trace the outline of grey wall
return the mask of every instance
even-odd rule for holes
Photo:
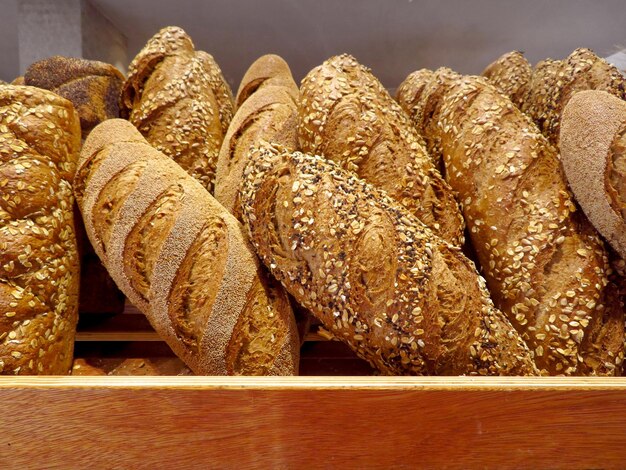
[[[482,0],[261,0],[93,0],[94,5],[128,38],[128,55],[133,57],[152,34],[165,25],[178,25],[186,29],[197,45],[215,56],[232,85],[236,87],[247,66],[261,54],[272,52],[282,55],[290,64],[297,79],[331,55],[348,51],[373,69],[387,87],[395,87],[409,72],[422,67],[434,68],[444,64],[465,73],[476,73],[501,53],[514,49],[524,50],[533,63],[545,57],[562,58],[579,46],[590,47],[602,55],[609,55],[626,42],[626,2],[622,0],[536,0],[514,1]],[[0,78],[11,78],[15,73],[15,63],[3,49]],[[0,24],[0,30],[5,38],[14,35],[4,30],[4,24]],[[3,8],[2,23],[12,23]],[[12,0],[0,0],[3,5]]]

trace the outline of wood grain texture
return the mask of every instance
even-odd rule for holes
[[[331,468],[539,468],[621,468],[626,457],[623,441],[626,428],[626,379],[481,378],[227,378],[183,377],[175,378],[79,377],[73,378],[6,378],[0,382],[0,397],[5,407],[4,415],[20,426],[4,426],[0,448],[0,466],[9,467],[84,468],[92,464],[115,468]]]

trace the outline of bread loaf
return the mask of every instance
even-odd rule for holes
[[[446,178],[461,202],[472,242],[496,306],[506,313],[533,352],[536,364],[544,374],[587,375],[613,375],[620,372],[623,359],[624,317],[616,286],[608,282],[609,269],[605,247],[586,220],[576,209],[561,171],[558,153],[526,116],[483,78],[457,75],[446,68],[433,73],[420,72],[408,78],[399,88],[398,99],[402,106],[413,114],[417,128],[423,131],[426,139],[436,141],[443,154]],[[428,108],[427,114],[417,108]]]
[[[443,179],[423,146],[423,141],[412,126],[408,118],[368,69],[358,63],[353,57],[345,54],[331,58],[310,72],[302,82],[299,110],[300,120],[298,132],[300,148],[305,152],[318,154],[337,162],[342,168],[352,171],[402,204],[441,237],[457,245],[462,245],[464,224],[457,204],[449,187]]]
[[[467,374],[533,374],[537,372],[525,344],[502,313],[494,308],[482,279],[470,261],[455,247],[436,236],[411,213],[378,190],[324,158],[289,152],[279,147],[264,144],[256,148],[245,173],[242,195],[243,216],[253,244],[264,263],[297,301],[316,315],[332,335],[345,342],[361,357],[385,374],[429,374],[444,375]]]
[[[25,84],[50,90],[70,101],[79,115],[83,140],[95,126],[104,120],[119,117],[119,98],[124,76],[112,65],[96,61],[56,56],[33,63],[27,70],[24,77]],[[81,266],[80,295],[79,310],[83,313],[121,313],[124,308],[125,298],[108,274],[88,241],[79,211],[77,209],[75,225]]]
[[[262,375],[295,374],[298,367],[298,336],[289,302],[284,292],[263,275],[251,247],[246,240],[239,223],[192,178],[173,161],[151,147],[136,129],[126,121],[116,119],[103,122],[92,131],[83,148],[77,174],[75,191],[89,237],[97,253],[122,291],[148,318],[155,329],[181,359],[197,374],[224,375]]]
[[[180,28],[166,27],[149,40],[145,47],[131,62],[127,79],[123,87],[121,98],[121,115],[128,118],[154,147],[173,159],[208,190],[213,191],[216,162],[221,144],[232,117],[233,109],[232,93],[213,57],[202,51],[196,51],[190,37]]]
[[[289,66],[280,56],[273,54],[269,54],[261,57],[254,62],[245,73],[238,90],[236,98],[236,107],[238,108],[254,93],[265,87],[277,86],[283,88],[292,94],[293,98],[297,101],[299,93],[298,88],[293,79]]]
[[[529,90],[533,71],[531,66],[521,51],[513,51],[503,55],[486,67],[482,74],[485,77],[495,86],[498,91],[508,97],[517,106],[521,109],[524,103]]]
[[[8,85],[1,85],[0,90],[0,343],[0,372],[7,374],[68,374],[71,367],[78,309],[79,270],[72,212],[73,199],[71,186],[81,141],[79,120],[70,102],[50,92],[31,87]]]
[[[251,148],[261,140],[278,143],[285,146],[290,150],[297,150],[297,103],[298,89],[286,64],[276,56],[263,56],[251,66],[245,77],[256,84],[256,88],[242,86],[248,97],[239,107],[230,125],[221,148],[217,164],[215,191],[215,198],[238,219],[241,220],[241,212],[239,204],[239,190],[244,168],[248,161]],[[269,76],[274,78],[265,80],[263,86],[252,77]],[[271,69],[274,64],[281,65],[276,69]]]
[[[562,162],[569,184],[581,207],[594,226],[622,257],[626,258],[626,102],[604,91],[583,91],[572,97],[564,111],[561,126],[561,136]]]
[[[193,375],[189,368],[177,357],[168,357],[162,358],[135,358],[106,360],[98,359],[93,360],[77,359],[74,362],[72,368],[72,375],[89,376],[182,376]]]
[[[24,77],[22,76],[18,76],[10,83],[13,85],[24,85]]]

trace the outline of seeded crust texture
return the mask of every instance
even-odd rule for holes
[[[11,84],[16,85],[24,85],[24,77],[22,76],[17,76],[11,83]]]
[[[527,348],[505,317],[493,307],[483,280],[460,250],[441,239],[402,206],[356,176],[322,157],[306,155],[263,143],[256,150],[246,170],[242,194],[243,216],[252,241],[264,263],[297,301],[321,320],[328,334],[348,344],[354,351],[384,374],[485,375],[525,375],[537,373]]]
[[[49,90],[70,101],[79,115],[83,140],[95,126],[104,120],[119,117],[119,97],[125,77],[112,65],[96,61],[55,56],[34,63],[27,69],[24,78],[26,84]],[[124,307],[125,298],[108,274],[88,241],[79,211],[76,209],[75,225],[81,268],[79,311],[85,313],[121,313]]]
[[[584,212],[597,229],[622,257],[626,259],[626,226],[625,222],[626,192],[625,184],[626,116],[626,102],[608,93],[601,91],[585,91],[577,94],[571,99],[564,111],[561,129],[562,162],[569,184]]]
[[[263,140],[283,145],[292,151],[297,149],[297,103],[298,89],[285,62],[277,56],[263,56],[253,64],[245,75],[256,87],[241,85],[246,91],[247,98],[239,107],[230,125],[221,148],[217,165],[215,191],[215,198],[238,219],[241,220],[239,192],[244,169],[250,157],[251,148]],[[257,81],[258,76],[266,77],[262,82]]]
[[[505,313],[531,349],[536,363],[544,374],[585,375],[613,375],[620,372],[623,359],[624,318],[618,285],[608,281],[611,273],[605,247],[583,215],[578,211],[568,190],[556,150],[525,115],[482,77],[462,76],[446,68],[435,72],[419,71],[409,76],[398,89],[398,102],[414,117],[416,126],[431,143],[442,152],[446,177],[461,202],[471,239],[495,304]]]
[[[513,51],[503,55],[486,67],[482,74],[485,77],[495,86],[498,91],[509,98],[514,104],[520,108],[522,107],[529,91],[533,71],[531,66],[521,51]]]
[[[298,334],[286,294],[265,277],[239,223],[204,188],[173,161],[149,145],[137,130],[127,121],[114,119],[103,122],[92,131],[83,147],[76,180],[75,191],[89,237],[97,253],[122,291],[147,317],[156,330],[172,349],[197,375],[289,375],[297,373],[299,354]]]
[[[299,90],[293,79],[289,66],[280,56],[273,54],[268,54],[261,57],[254,62],[245,73],[238,90],[236,98],[236,107],[239,108],[250,96],[266,87],[272,87],[277,86],[283,88],[290,93],[296,102],[299,96]]]
[[[68,374],[71,369],[78,310],[79,268],[72,210],[73,200],[71,184],[74,174],[81,142],[79,119],[70,102],[49,91],[24,86],[2,85],[0,89],[0,372],[4,374],[50,374],[57,375]]]
[[[191,39],[182,29],[175,27],[166,27],[149,40],[145,47],[131,62],[127,79],[123,87],[121,98],[121,115],[135,125],[151,145],[174,160],[199,181],[209,192],[213,192],[216,163],[221,144],[233,114],[233,100],[232,93],[213,57],[205,52],[195,50]]]
[[[302,152],[321,155],[338,163],[342,168],[352,171],[402,204],[438,235],[456,245],[462,245],[464,224],[460,211],[450,188],[441,175],[424,147],[422,139],[412,126],[408,117],[369,70],[349,55],[334,56],[311,71],[302,82],[300,92],[298,136]]]

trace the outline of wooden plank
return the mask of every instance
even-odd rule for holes
[[[25,378],[0,379],[0,399],[4,405],[3,415],[18,425],[4,425],[0,445],[0,464],[14,468],[84,468],[103,463],[112,468],[154,467],[167,468],[371,468],[420,467],[443,468],[622,468],[626,458],[626,382],[622,379],[586,379],[354,378],[289,378],[123,377]]]

